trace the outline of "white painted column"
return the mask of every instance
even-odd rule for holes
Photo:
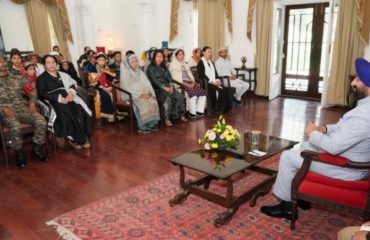
[[[161,27],[156,24],[156,15],[155,13],[156,9],[156,5],[154,1],[148,0],[141,0],[140,2],[139,0],[140,12],[140,24],[139,28],[141,33],[140,42],[140,49],[145,50],[151,48],[149,47],[161,47],[156,45],[154,46],[153,43],[157,43],[157,36],[156,32],[157,32],[159,27]]]

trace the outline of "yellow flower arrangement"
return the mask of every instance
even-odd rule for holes
[[[231,148],[235,147],[239,144],[240,140],[240,135],[238,131],[231,126],[226,124],[226,122],[225,118],[221,115],[218,120],[216,124],[214,125],[212,129],[208,130],[207,131],[203,137],[198,140],[198,142],[205,150],[224,148]]]

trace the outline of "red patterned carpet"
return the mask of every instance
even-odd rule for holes
[[[67,213],[52,220],[47,224],[57,226],[57,230],[63,239],[91,239],[98,240],[119,239],[162,240],[171,239],[175,240],[182,239],[226,240],[233,239],[237,240],[256,239],[302,239],[325,240],[336,239],[337,230],[349,225],[359,225],[361,221],[345,215],[336,214],[331,211],[315,206],[309,211],[300,211],[296,229],[292,232],[289,227],[289,221],[270,218],[261,214],[259,210],[260,206],[277,202],[271,193],[257,201],[257,206],[252,208],[246,203],[240,208],[229,224],[219,228],[214,228],[213,221],[218,212],[222,212],[224,208],[194,196],[190,195],[183,204],[171,208],[168,204],[168,200],[181,190],[178,185],[178,171],[173,171],[156,180],[106,198]],[[235,180],[234,191],[238,193],[252,186],[261,179],[261,175],[247,173],[245,177],[240,177]],[[212,183],[210,190],[218,192],[225,192],[224,184]],[[276,158],[265,161],[264,166],[277,166]]]

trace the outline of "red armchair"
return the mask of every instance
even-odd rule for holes
[[[310,151],[302,151],[301,156],[305,159],[300,169],[296,174],[292,183],[292,215],[290,227],[294,230],[296,218],[292,216],[297,216],[298,212],[297,205],[297,200],[299,199],[314,203],[323,204],[331,208],[358,216],[362,217],[366,220],[370,220],[370,176],[368,179],[359,181],[344,181],[320,175],[309,171],[312,161],[320,162],[337,166],[342,167],[361,169],[370,169],[370,161],[367,163],[363,163],[353,162],[341,156],[336,156],[324,153],[318,153]]]

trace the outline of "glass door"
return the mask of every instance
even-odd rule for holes
[[[323,44],[323,40],[326,45],[328,39],[323,39],[324,33],[324,28],[328,25],[325,18],[328,15],[329,3],[320,3],[318,4],[292,5],[286,7],[284,36],[283,59],[282,84],[282,95],[319,99],[321,98],[322,83],[323,77],[323,70],[324,62],[322,58],[324,55],[322,50]]]

